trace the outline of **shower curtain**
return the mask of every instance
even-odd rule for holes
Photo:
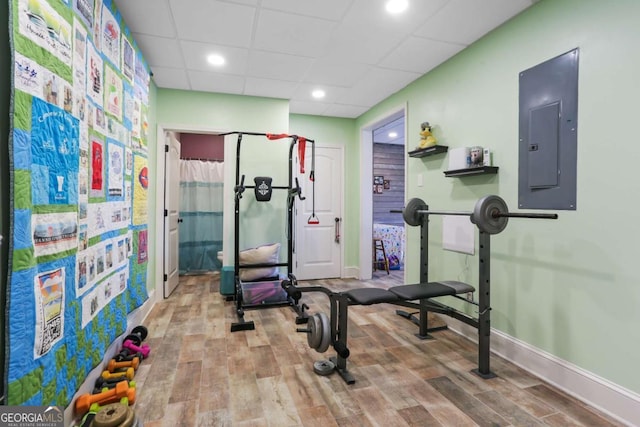
[[[224,178],[222,162],[195,160],[180,160],[180,217],[182,221],[179,230],[179,274],[190,274],[221,270],[221,264],[217,257],[217,253],[222,250],[223,216],[223,184]]]

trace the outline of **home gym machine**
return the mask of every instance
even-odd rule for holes
[[[307,138],[294,135],[247,132],[230,132],[222,135],[237,134],[235,179],[234,248],[235,257],[234,264],[234,297],[238,321],[231,324],[231,332],[256,329],[253,321],[245,321],[244,316],[246,309],[255,309],[279,306],[290,306],[298,314],[297,323],[307,323],[307,317],[304,304],[300,305],[299,298],[294,298],[282,290],[280,282],[283,277],[279,274],[275,277],[270,277],[254,281],[242,281],[240,273],[241,269],[257,269],[287,267],[286,280],[290,283],[297,283],[292,267],[293,245],[293,210],[296,197],[303,201],[302,191],[297,178],[293,178],[293,157],[294,147],[298,146],[298,156],[300,160],[300,172],[304,174],[304,156],[306,143],[310,143],[312,148],[312,169],[309,176],[313,182],[315,178],[314,169],[315,141]],[[270,201],[273,190],[285,190],[287,194],[286,234],[287,248],[286,262],[248,263],[240,264],[240,202],[246,189],[253,189],[257,202],[266,202]],[[286,138],[290,139],[288,154],[288,184],[279,186],[272,185],[272,177],[254,177],[254,185],[244,185],[245,175],[240,175],[240,157],[242,140],[244,135],[263,136],[270,140]]]
[[[405,221],[409,226],[421,226],[420,243],[420,283],[392,287],[388,289],[372,288],[361,288],[340,292],[334,292],[326,288],[317,286],[302,287],[285,280],[281,285],[291,297],[299,300],[303,292],[323,292],[330,298],[330,317],[321,312],[309,316],[307,328],[296,330],[307,334],[307,342],[310,347],[323,354],[331,345],[338,355],[314,364],[314,372],[326,376],[336,370],[347,384],[352,384],[356,381],[347,369],[347,359],[350,354],[347,343],[348,307],[354,305],[366,305],[386,303],[417,310],[419,318],[398,309],[397,313],[419,325],[419,339],[429,338],[428,312],[444,314],[478,329],[478,368],[471,371],[485,379],[495,377],[490,368],[490,236],[502,232],[506,227],[509,218],[557,219],[558,214],[528,213],[510,213],[503,199],[498,196],[490,195],[479,199],[473,212],[444,211],[429,210],[427,204],[417,198],[411,199],[404,209],[392,212],[402,213]],[[476,290],[472,285],[457,281],[428,281],[428,223],[430,215],[466,215],[479,228],[479,277],[478,281],[479,299],[477,303],[459,296]],[[432,299],[441,296],[451,296],[478,307],[478,318]]]

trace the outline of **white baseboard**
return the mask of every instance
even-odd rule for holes
[[[491,351],[585,403],[629,426],[640,426],[640,395],[622,387],[555,356],[499,331],[491,329]],[[457,320],[443,316],[440,318],[445,321],[451,330],[477,343],[477,330]]]
[[[344,267],[343,270],[342,274],[342,278],[358,278],[360,273],[360,271],[359,267],[355,266],[353,267]]]

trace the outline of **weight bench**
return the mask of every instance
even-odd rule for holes
[[[396,286],[387,289],[373,288],[358,288],[337,293],[320,286],[298,287],[295,281],[284,280],[281,285],[289,295],[296,301],[300,300],[302,292],[323,292],[329,297],[331,314],[328,320],[323,312],[309,318],[312,324],[308,329],[298,329],[298,332],[307,332],[309,346],[322,353],[327,350],[329,343],[338,354],[329,358],[335,369],[347,384],[355,384],[355,379],[347,369],[347,359],[350,353],[347,344],[348,307],[356,305],[369,305],[386,303],[416,310],[413,315],[399,309],[395,312],[419,326],[419,332],[415,335],[421,339],[430,338],[429,332],[443,328],[428,329],[428,312],[443,314],[456,319],[478,330],[478,368],[471,371],[486,379],[495,377],[489,367],[490,342],[490,233],[479,230],[479,295],[478,302],[468,300],[459,295],[477,291],[474,287],[466,283],[457,281],[428,281],[427,275],[428,267],[428,224],[426,220],[421,224],[421,248],[420,283]],[[432,299],[445,296],[457,298],[478,307],[478,318],[474,317]],[[328,332],[323,325],[330,325]],[[297,319],[295,323],[301,323],[301,319]],[[319,346],[324,342],[327,346]],[[419,314],[417,319],[414,314]]]

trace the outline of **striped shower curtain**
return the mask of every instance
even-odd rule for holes
[[[191,274],[221,270],[221,265],[217,258],[217,253],[222,250],[223,216],[223,184],[224,178],[222,162],[195,160],[180,160],[180,217],[182,221],[179,230],[179,274]]]

